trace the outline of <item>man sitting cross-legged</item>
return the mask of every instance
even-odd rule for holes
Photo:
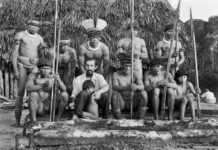
[[[73,119],[76,120],[78,120],[78,118],[87,117],[84,113],[86,106],[88,106],[90,102],[91,101],[95,100],[100,108],[102,109],[102,116],[103,118],[107,118],[108,116],[108,96],[107,91],[109,90],[109,86],[105,79],[104,79],[103,75],[99,74],[94,72],[98,65],[96,63],[98,62],[94,59],[86,59],[85,62],[85,73],[75,78],[75,79],[73,82],[73,89],[71,97],[71,101],[75,103],[75,110],[73,115]],[[90,94],[87,90],[83,90],[83,87],[84,83],[86,80],[90,80],[94,83],[95,89],[94,88],[94,92],[91,97]],[[97,112],[97,110],[90,110],[90,112]],[[98,107],[92,107],[92,109],[96,109]]]
[[[168,78],[166,82],[165,79],[166,71],[164,71],[162,70],[163,66],[161,64],[163,63],[158,59],[154,59],[150,62],[151,70],[146,72],[145,71],[144,80],[144,84],[145,88],[148,93],[149,98],[152,102],[153,109],[154,113],[154,119],[157,120],[159,119],[158,114],[160,99],[160,97],[163,93],[163,87],[168,85],[165,83],[175,83],[175,81],[173,79],[171,74],[168,75]],[[173,89],[172,88],[168,88],[167,91],[167,100],[169,112],[169,120],[171,120],[174,106],[174,99],[175,93]]]
[[[133,109],[138,111],[137,119],[144,119],[145,113],[146,113],[147,101],[147,94],[144,88],[143,82],[140,74],[134,74],[134,82],[135,83],[131,84],[131,58],[125,54],[122,55],[126,55],[126,56],[121,58],[121,63],[123,67],[123,69],[114,73],[113,76],[113,89],[114,91],[112,97],[112,108],[113,114],[116,119],[120,119],[121,117],[121,111],[127,109],[125,110],[130,110],[130,105],[131,91],[134,91],[133,102]]]
[[[31,73],[28,77],[26,87],[27,91],[29,94],[29,108],[31,117],[31,121],[34,123],[37,121],[36,116],[37,114],[42,115],[43,115],[48,112],[49,112],[50,108],[51,96],[51,92],[54,81],[54,79],[51,74],[51,70],[52,62],[48,59],[41,59],[38,64],[39,72],[37,73]],[[68,102],[68,95],[66,91],[66,87],[64,84],[60,79],[59,75],[56,75],[55,77],[57,81],[57,87],[59,90],[56,97],[56,106],[58,111],[57,114],[56,120],[59,120]]]

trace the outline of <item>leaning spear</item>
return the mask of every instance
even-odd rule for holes
[[[190,7],[190,18],[191,30],[191,34],[193,47],[194,53],[195,63],[195,67],[196,83],[196,88],[199,89],[199,83],[198,72],[198,68],[197,53],[196,49],[195,34],[194,29],[192,15],[192,11]],[[198,118],[201,118],[202,116],[200,108],[200,96],[198,92],[197,93],[197,114]]]
[[[171,60],[173,49],[173,43],[176,33],[177,35],[176,31],[178,32],[177,28],[176,30],[179,19],[180,8],[181,0],[179,0],[179,1],[176,11],[176,17],[174,23],[173,34],[171,38],[170,46],[170,50],[168,58],[167,67],[165,78],[166,81],[168,78],[168,77],[170,70],[171,64]],[[167,86],[164,86],[163,97],[162,96],[161,111],[161,118],[163,118],[164,120],[165,114],[165,106],[166,98]]]

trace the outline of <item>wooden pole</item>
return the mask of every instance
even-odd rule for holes
[[[130,20],[131,22],[130,21],[131,25],[131,84],[135,83],[134,82],[134,0],[130,0],[130,8],[131,16]],[[131,91],[130,107],[130,117],[132,120],[133,116],[133,101],[134,91]]]
[[[199,85],[198,66],[197,53],[196,49],[195,34],[194,29],[192,15],[192,11],[190,7],[190,15],[191,31],[192,41],[194,53],[195,65],[195,75],[196,79],[195,77],[196,83],[196,88],[199,89]],[[198,92],[197,93],[197,117],[200,118],[202,117],[200,106],[200,96]]]
[[[54,58],[53,63],[52,74],[55,75],[55,69],[56,71],[55,67],[56,57],[56,52],[57,36],[57,30],[58,14],[58,0],[55,0],[55,20],[54,35],[54,48],[53,46],[54,50],[54,56],[53,60]],[[55,83],[53,87],[52,86],[51,100],[50,119],[51,122],[54,121],[55,116],[53,116],[54,112],[55,107],[54,109],[53,105],[54,107],[55,98],[57,98],[53,95],[55,95],[55,88],[56,90]]]
[[[179,14],[180,8],[181,0],[179,0],[178,5],[176,11],[176,17],[174,23],[173,34],[171,38],[170,46],[170,50],[168,58],[167,67],[166,75],[165,76],[165,80],[168,80],[168,76],[170,72],[171,62],[172,53],[173,49],[173,43],[176,33],[177,35],[176,31],[178,30],[176,30],[179,18]],[[161,104],[161,118],[164,119],[165,119],[165,104],[166,100],[167,86],[164,86],[164,89]]]

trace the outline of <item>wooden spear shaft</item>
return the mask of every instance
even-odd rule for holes
[[[196,79],[195,77],[196,83],[196,88],[199,89],[199,80],[198,76],[199,78],[198,71],[198,66],[197,53],[196,49],[195,34],[194,29],[192,15],[192,11],[190,7],[190,14],[191,30],[192,41],[194,53],[195,65],[195,75]],[[202,116],[200,106],[200,96],[198,92],[197,93],[197,114],[198,118],[201,118]]]
[[[134,82],[134,61],[133,63],[134,59],[134,0],[130,0],[130,4],[131,16],[131,21],[130,19],[131,23],[131,84],[135,83]],[[132,120],[133,116],[133,101],[134,91],[131,91],[130,107],[130,117]]]
[[[171,64],[171,60],[173,48],[173,43],[176,33],[177,35],[176,31],[178,30],[176,30],[179,18],[179,12],[180,8],[181,0],[179,0],[179,1],[176,12],[176,18],[174,23],[173,34],[171,38],[170,46],[170,50],[168,58],[167,67],[165,78],[165,80],[168,80],[170,70]],[[166,98],[167,90],[167,86],[164,86],[164,89],[161,104],[161,118],[163,118],[164,120],[165,116],[165,106]]]
[[[52,67],[53,66],[52,70],[52,74],[55,75],[55,70],[57,69],[55,69],[56,53],[57,36],[57,29],[58,13],[58,0],[55,0],[55,19],[54,34],[54,47],[53,45],[54,53],[53,63]],[[54,121],[54,115],[53,117],[54,111],[53,113],[54,106],[53,108],[54,104],[54,100],[55,96],[54,98],[55,88],[56,88],[54,83],[54,87],[53,85],[51,95],[51,100],[50,109],[51,107],[50,112],[50,122]]]

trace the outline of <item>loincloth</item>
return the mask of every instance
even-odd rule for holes
[[[17,63],[19,65],[23,66],[23,67],[28,69],[32,69],[36,68],[37,65],[39,61],[39,58],[30,58],[22,56],[19,56],[17,60],[18,60]]]

